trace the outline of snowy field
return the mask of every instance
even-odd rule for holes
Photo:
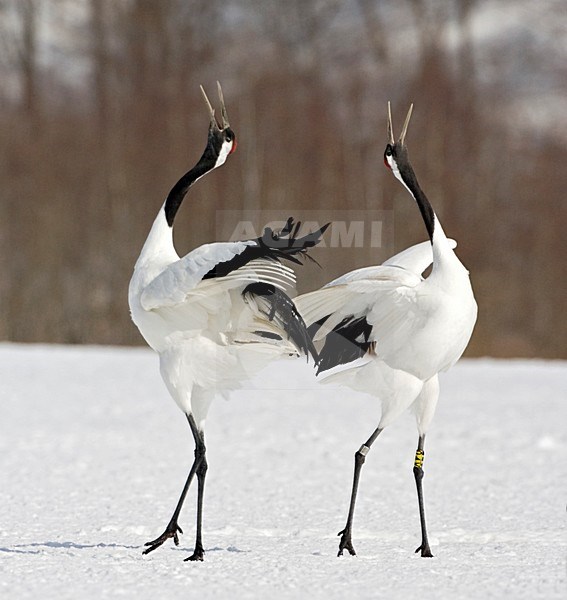
[[[378,439],[364,466],[354,528],[355,557],[337,558],[338,536],[346,517],[354,452],[376,426],[380,407],[372,398],[317,384],[303,362],[284,362],[272,367],[255,381],[255,389],[236,392],[230,401],[219,400],[213,405],[207,427],[209,465],[204,518],[205,563],[182,562],[191,552],[194,539],[195,494],[191,491],[179,523],[185,532],[177,549],[171,543],[144,557],[142,544],[161,533],[171,514],[192,459],[193,447],[189,427],[161,383],[156,356],[149,350],[0,345],[0,598],[37,598],[236,599],[257,598],[362,599],[367,598],[436,600],[473,598],[540,599],[566,598],[567,410],[567,362],[463,360],[442,379],[442,398],[426,446],[424,489],[433,559],[423,559],[412,553],[419,543],[419,524],[412,468],[417,436],[412,416],[407,414]]]

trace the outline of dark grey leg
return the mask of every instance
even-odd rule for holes
[[[424,472],[422,468],[424,457],[424,451],[423,451],[425,435],[420,435],[418,442],[418,447],[416,451],[414,466],[413,471],[416,483],[418,498],[422,540],[420,545],[415,552],[421,552],[421,557],[433,557],[429,545],[426,528],[426,524],[423,497],[422,482]]]
[[[195,457],[182,492],[170,521],[166,527],[165,531],[157,538],[144,544],[149,547],[143,551],[143,554],[147,554],[158,548],[167,540],[173,538],[174,544],[179,545],[178,533],[183,533],[178,524],[178,518],[186,497],[189,488],[194,476],[197,473],[201,463],[204,458],[204,454],[197,454],[197,444],[196,443]],[[195,422],[192,415],[186,415],[194,437],[197,430]]]
[[[339,547],[338,556],[342,556],[345,549],[352,555],[356,555],[352,542],[352,526],[357,493],[361,469],[367,455],[373,443],[383,429],[377,428],[366,442],[355,454],[355,461],[353,483],[350,502],[349,511],[345,528],[337,534],[341,536]]]
[[[195,453],[195,461],[199,461],[199,465],[196,472],[198,484],[197,515],[196,537],[194,553],[189,557],[184,561],[203,561],[204,557],[204,550],[202,542],[202,513],[204,493],[205,479],[208,468],[206,457],[206,449],[204,441],[204,432],[198,430],[193,421],[192,429],[196,444]]]

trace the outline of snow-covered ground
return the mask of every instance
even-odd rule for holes
[[[316,384],[303,362],[285,362],[274,365],[255,382],[256,389],[236,392],[230,401],[219,400],[213,405],[207,427],[209,462],[204,524],[205,563],[182,562],[191,552],[194,539],[195,494],[191,492],[180,523],[185,533],[178,548],[169,543],[148,556],[142,556],[143,543],[160,534],[171,514],[192,459],[192,441],[187,423],[167,394],[159,376],[156,355],[142,349],[0,345],[0,598],[208,598],[419,599],[508,598],[538,600],[565,597],[567,466],[567,363],[558,362],[477,360],[463,361],[442,378],[442,400],[427,442],[424,487],[434,559],[422,559],[413,553],[420,539],[412,466],[417,434],[409,413],[381,436],[364,466],[354,531],[357,556],[336,558],[338,537],[346,515],[354,452],[376,425],[379,408],[372,398]]]

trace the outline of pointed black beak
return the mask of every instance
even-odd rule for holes
[[[398,141],[398,144],[402,146],[404,145],[408,127],[410,119],[412,114],[413,108],[413,102],[408,111],[403,127],[402,132]],[[395,141],[394,137],[391,110],[391,104],[392,103],[388,102],[388,131],[389,143],[393,146],[395,145]]]
[[[217,80],[218,94],[221,107],[221,123],[218,122],[215,116],[215,111],[212,106],[202,85],[200,87],[201,91],[209,112],[210,118],[210,125],[215,128],[222,131],[230,127],[222,90],[220,83]]]

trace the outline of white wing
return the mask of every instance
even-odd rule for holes
[[[204,275],[214,268],[217,264],[229,261],[244,251],[246,247],[258,243],[250,239],[250,241],[226,242],[220,242],[203,245],[195,249],[179,260],[169,265],[147,285],[141,295],[140,301],[143,308],[147,311],[162,307],[168,307],[184,302],[187,296],[201,281]]]
[[[233,337],[241,341],[251,334],[255,341],[263,341],[254,333],[258,330],[269,331],[275,328],[268,318],[258,310],[253,310],[256,305],[243,299],[242,292],[251,283],[267,283],[285,291],[295,287],[296,280],[293,269],[274,260],[263,258],[249,260],[240,267],[228,272],[224,277],[202,278],[218,264],[232,260],[251,246],[257,245],[255,241],[206,244],[167,266],[144,287],[140,295],[140,305],[143,313],[152,319],[146,329],[147,339],[151,337],[155,348],[164,337],[181,332],[187,333],[207,331],[219,344],[231,343]],[[281,336],[282,331],[272,332]]]
[[[409,271],[420,276],[433,262],[432,248],[431,243],[428,241],[417,244],[406,249],[385,261],[382,265],[365,267],[351,271],[328,283],[324,287],[338,285],[361,279],[366,279],[379,278],[391,272],[384,270],[384,267],[397,267]],[[454,240],[450,239],[449,244],[451,248],[455,248],[457,244]]]
[[[200,299],[214,293],[214,287],[225,290],[255,282],[270,283],[283,290],[295,286],[296,281],[293,269],[274,260],[259,258],[250,261],[226,275],[203,280],[203,277],[217,265],[231,260],[245,251],[248,247],[258,245],[255,240],[235,242],[220,242],[203,245],[189,253],[184,257],[169,265],[144,288],[140,299],[142,307],[147,311],[174,306]]]
[[[294,302],[308,325],[328,316],[324,327],[320,328],[315,338],[316,341],[321,339],[345,318],[356,318],[364,317],[373,328],[371,341],[377,341],[389,335],[400,335],[411,326],[412,316],[417,312],[411,304],[417,302],[417,296],[413,288],[422,280],[421,273],[430,266],[433,260],[431,243],[427,241],[410,247],[390,258],[381,265],[361,268],[349,272],[325,285],[322,289],[296,298]],[[456,247],[456,241],[450,240],[451,247]]]
[[[398,267],[380,267],[360,269],[350,273],[340,279],[343,283],[332,283],[319,290],[297,297],[294,301],[308,326],[327,316],[326,324],[318,330],[315,340],[321,339],[340,322],[347,318],[357,319],[361,317],[368,319],[376,305],[380,305],[386,319],[386,313],[392,310],[403,311],[405,306],[412,301],[415,295],[413,288],[422,280],[420,276]]]
[[[331,331],[340,329],[344,330],[362,318],[370,329],[363,339],[350,340],[354,342],[375,342],[374,353],[392,368],[404,370],[417,377],[426,378],[431,376],[431,361],[435,366],[443,356],[438,361],[435,355],[447,353],[443,339],[439,339],[439,344],[431,343],[431,328],[436,331],[444,326],[444,302],[439,302],[438,293],[444,293],[440,290],[434,290],[418,275],[399,267],[381,267],[379,277],[374,270],[374,277],[362,278],[338,285],[327,287],[295,299],[296,305],[308,326],[314,323],[324,320],[313,337],[314,342],[325,340]],[[326,344],[319,355],[324,359]],[[333,346],[328,351],[332,362]],[[425,359],[421,358],[425,346]]]

